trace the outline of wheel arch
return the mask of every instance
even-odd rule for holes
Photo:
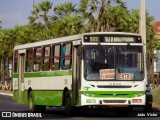
[[[29,86],[27,96],[29,100],[29,95],[32,90],[31,86],[30,88]]]
[[[65,87],[63,91],[62,100],[62,105],[64,106],[65,94],[68,93],[66,92],[70,90],[66,87]]]

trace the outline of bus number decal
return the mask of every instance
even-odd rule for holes
[[[96,103],[96,99],[86,99],[86,103]]]
[[[15,79],[14,87],[17,87],[18,85],[18,81],[16,80]]]
[[[120,80],[132,80],[133,78],[133,74],[131,73],[120,73],[118,77]]]

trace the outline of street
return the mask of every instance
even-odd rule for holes
[[[46,112],[41,114],[43,120],[44,119],[74,119],[79,120],[83,119],[88,120],[99,119],[97,120],[105,119],[109,120],[116,119],[120,120],[124,119],[128,120],[127,119],[131,120],[134,119],[154,120],[156,119],[158,120],[160,116],[160,110],[157,108],[153,108],[153,112],[149,113],[144,113],[143,110],[140,109],[139,112],[136,110],[130,111],[127,117],[121,117],[117,115],[117,113],[109,109],[108,110],[104,109],[88,110],[83,114],[81,116],[80,114],[74,115],[71,117],[69,117],[65,116],[64,108],[48,108],[48,106]],[[12,112],[10,113],[15,117],[16,116],[15,114],[18,113],[22,114],[26,113],[25,114],[29,113],[29,110],[27,105],[19,104],[15,103],[12,99],[12,96],[0,95],[0,118],[2,118],[2,112]],[[13,114],[12,113],[16,113]]]

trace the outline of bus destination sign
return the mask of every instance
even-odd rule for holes
[[[105,37],[104,41],[109,43],[112,42],[110,43],[115,42],[116,43],[121,42],[125,42],[123,43],[128,42],[134,42],[134,38],[132,37]]]
[[[85,35],[84,38],[84,42],[90,42],[95,43],[99,42],[104,43],[142,43],[140,36],[120,36],[114,35],[116,36],[111,35],[113,36],[105,35]]]

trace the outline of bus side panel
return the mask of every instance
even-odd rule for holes
[[[18,74],[13,74],[13,100],[16,102],[18,102]]]
[[[57,71],[49,72],[31,73],[25,73],[25,80],[24,78],[25,89],[26,91],[30,88],[31,88],[33,92],[34,104],[37,105],[55,106],[60,106],[62,105],[62,101],[63,91],[66,86],[70,91],[71,87],[72,81],[71,71],[67,71],[69,70],[65,71]],[[24,101],[26,104],[27,100],[27,92],[26,92],[24,94]]]
[[[62,104],[62,99],[63,91],[59,91],[49,90],[43,91],[45,90],[41,91],[43,90],[39,91],[35,91],[37,90],[33,91],[34,100],[34,104],[39,105],[54,106],[61,106]]]
[[[13,90],[13,100],[16,102],[18,102],[18,90]]]

